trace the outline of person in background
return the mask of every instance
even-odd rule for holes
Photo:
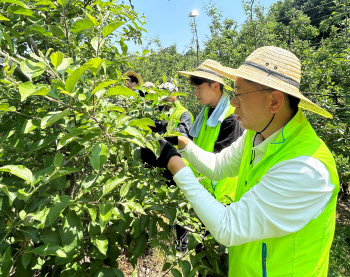
[[[141,90],[137,90],[136,91],[135,86],[140,86],[140,87],[144,85],[144,84],[143,80],[141,76],[135,72],[131,71],[128,71],[124,73],[124,77],[125,76],[129,77],[127,81],[126,82],[126,86],[130,89],[140,94],[140,96],[144,97],[145,95],[143,91]]]
[[[215,64],[207,65],[217,73],[235,80],[235,90],[231,103],[236,109],[237,119],[246,130],[237,141],[219,153],[206,152],[185,137],[179,137],[178,146],[179,152],[200,172],[215,181],[226,177],[239,176],[234,202],[227,206],[219,202],[200,184],[190,168],[186,167],[175,148],[168,145],[164,147],[159,159],[174,175],[175,182],[179,186],[199,217],[216,240],[229,248],[229,276],[327,276],[329,255],[335,228],[336,205],[339,188],[339,180],[334,159],[328,148],[318,136],[302,112],[301,108],[332,119],[331,114],[307,99],[300,91],[301,65],[299,59],[289,51],[277,47],[268,46],[255,49],[237,70]]]
[[[240,125],[234,112],[235,108],[230,105],[230,99],[224,88],[230,89],[224,82],[222,76],[207,67],[209,63],[220,64],[212,60],[207,59],[193,72],[183,71],[179,71],[180,74],[189,77],[190,84],[194,87],[194,93],[199,103],[204,106],[198,115],[189,134],[190,139],[198,146],[206,151],[216,153],[220,151],[233,143],[242,135],[244,130]],[[226,195],[232,198],[235,190],[234,180],[229,180],[225,179],[218,181],[213,181],[205,177],[201,182],[206,189],[210,192],[220,201],[226,203],[230,202]]]
[[[159,89],[163,89],[168,91],[171,95],[163,102],[173,103],[174,107],[166,104],[159,106],[159,109],[170,112],[169,117],[171,120],[175,120],[175,130],[188,138],[191,127],[193,123],[193,117],[192,113],[187,110],[181,103],[177,98],[177,96],[172,96],[171,93],[177,92],[178,88],[170,81],[165,82],[167,83],[162,83],[159,87]],[[168,122],[167,120],[156,120],[155,123],[156,126],[154,131],[161,134],[165,134],[167,130]]]

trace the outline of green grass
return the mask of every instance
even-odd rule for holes
[[[330,254],[329,268],[329,272],[328,277],[343,277],[350,276],[350,225],[341,225],[337,224],[336,228],[333,242]]]

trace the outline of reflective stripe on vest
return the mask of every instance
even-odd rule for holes
[[[270,143],[262,159],[255,166],[250,164],[253,137],[256,133],[248,130],[240,168],[235,201],[239,200],[247,191],[257,184],[270,168],[280,162],[302,156],[314,157],[323,163],[329,170],[332,182],[335,186],[331,200],[324,210],[317,218],[310,221],[305,227],[298,231],[282,237],[275,237],[247,243],[237,246],[231,246],[229,250],[230,260],[229,276],[266,276],[270,277],[291,276],[327,276],[329,253],[334,233],[335,223],[335,212],[337,196],[339,189],[339,181],[335,164],[332,154],[320,138],[316,134],[313,129],[300,110],[284,127],[274,143]]]

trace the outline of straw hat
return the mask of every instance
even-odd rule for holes
[[[284,49],[272,46],[265,46],[257,49],[249,55],[245,61],[238,69],[234,69],[222,66],[218,68],[217,63],[213,65],[209,63],[206,66],[223,76],[233,80],[237,77],[239,77],[264,85],[286,93],[300,99],[299,107],[313,112],[328,118],[332,118],[331,114],[318,106],[302,95],[299,89],[300,85],[301,71],[301,65],[299,59],[292,53]]]
[[[143,86],[144,83],[142,77],[138,74],[136,72],[130,71],[128,71],[124,73],[124,76],[128,76],[128,77],[132,76],[136,78],[138,80],[138,84],[139,86]]]
[[[143,86],[147,88],[150,88],[155,87],[155,84],[151,82],[148,81],[144,83]]]
[[[224,81],[222,77],[222,74],[218,74],[216,70],[214,69],[223,67],[221,64],[213,60],[209,59],[207,59],[194,71],[193,72],[187,71],[177,71],[180,72],[178,73],[187,77],[194,76],[218,82],[224,85],[226,89],[232,90]],[[209,63],[211,66],[211,68],[208,67]]]
[[[168,92],[178,91],[178,88],[171,82],[167,81],[166,83],[162,83],[159,87],[159,89],[162,89],[170,91]]]

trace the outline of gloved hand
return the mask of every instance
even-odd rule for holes
[[[157,160],[157,166],[163,168],[167,168],[168,163],[171,157],[176,156],[182,157],[181,156],[173,146],[166,141],[165,140],[161,140],[159,141],[160,145],[160,155],[158,159]]]
[[[150,149],[146,148],[141,148],[141,159],[145,162],[154,167],[167,168],[167,165],[171,157],[175,156],[176,155],[180,157],[182,157],[181,156],[173,146],[166,141],[164,140],[159,140],[160,146],[160,155],[158,159],[157,160],[155,155]]]
[[[178,143],[178,136],[171,136],[169,137],[164,137],[166,141],[167,141],[171,144],[173,145],[177,145]]]
[[[165,120],[154,120],[155,125],[154,129],[151,130],[154,132],[160,133],[164,133],[166,132],[166,128],[168,124],[169,123]]]

